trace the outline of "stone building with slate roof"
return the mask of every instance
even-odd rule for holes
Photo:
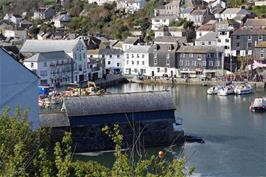
[[[184,76],[195,77],[198,75],[205,75],[205,76],[209,74],[213,76],[217,73],[218,75],[220,70],[223,70],[224,66],[224,49],[220,47],[208,46],[182,46],[178,49],[179,59],[178,57],[180,74]]]
[[[255,29],[242,27],[242,28],[239,29],[233,32],[233,33],[231,36],[231,45],[232,55],[235,56],[251,56],[253,53],[254,48],[259,42],[266,41],[266,29],[261,28],[259,29]]]
[[[160,91],[156,92],[142,92],[115,94],[108,94],[97,96],[64,97],[62,111],[61,113],[46,114],[42,114],[41,119],[41,125],[44,127],[52,127],[52,132],[57,138],[63,135],[63,130],[71,130],[72,134],[73,146],[76,152],[84,152],[106,150],[114,149],[114,144],[110,138],[102,132],[102,128],[107,125],[111,127],[115,124],[119,124],[121,132],[124,137],[123,146],[125,149],[138,139],[142,146],[149,147],[164,146],[168,146],[174,143],[183,143],[184,133],[182,129],[178,130],[174,130],[174,125],[176,125],[175,114],[176,106],[169,91]]]

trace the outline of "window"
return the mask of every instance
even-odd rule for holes
[[[202,61],[202,66],[206,66],[206,61]]]
[[[108,65],[112,64],[111,63],[111,61],[108,61]]]
[[[202,42],[203,47],[205,44],[205,42]]]
[[[183,60],[180,60],[179,63],[180,66],[183,66]]]
[[[34,67],[34,63],[32,61],[31,66],[32,69]]]
[[[134,61],[132,61],[132,65],[134,65]]]
[[[142,58],[145,58],[145,56],[146,55],[142,54]]]
[[[137,65],[139,65],[139,61],[137,61]]]
[[[263,36],[258,36],[258,40],[260,41],[263,40]]]
[[[166,59],[166,65],[170,65],[170,59]]]
[[[264,54],[262,52],[260,55],[261,58],[264,58]]]
[[[229,41],[229,39],[225,39],[225,42],[228,43]]]
[[[157,59],[154,59],[154,65],[157,65]]]
[[[117,63],[117,67],[121,66],[120,65],[120,63]]]
[[[186,54],[183,54],[183,58],[187,57],[186,56]]]
[[[129,64],[129,60],[126,61],[127,65]]]
[[[112,58],[112,55],[109,55],[109,58]]]
[[[157,72],[159,73],[160,72],[160,68],[157,68]]]
[[[240,36],[238,35],[237,34],[236,39],[240,39]]]
[[[164,68],[164,72],[167,73],[167,68]]]
[[[166,58],[170,59],[168,58],[170,58],[170,54],[168,52]]]
[[[120,58],[120,55],[118,53],[117,58]]]
[[[211,41],[210,42],[209,40],[208,45],[211,45]]]
[[[137,58],[139,58],[139,54],[137,54]]]
[[[248,43],[248,48],[251,48],[252,47],[252,43]]]
[[[129,58],[129,54],[126,54],[127,58],[128,60]]]
[[[248,38],[248,40],[251,40],[252,38],[253,37],[249,35]]]
[[[45,70],[41,70],[40,72],[40,76],[47,76],[47,71]]]
[[[216,61],[216,66],[219,67],[220,65],[220,61]]]
[[[240,51],[238,49],[236,52],[236,55],[240,55]]]
[[[142,61],[142,65],[145,65],[145,61]]]
[[[193,61],[193,65],[196,66],[197,66],[197,61]]]
[[[44,67],[47,67],[47,63],[45,61],[43,64]]]
[[[136,69],[133,70],[135,71],[133,72],[138,73],[138,70]]]
[[[218,41],[219,44],[221,41],[221,39],[216,40]]]
[[[154,58],[157,58],[157,53],[155,53],[154,56]]]
[[[83,59],[86,59],[86,56],[84,52],[83,55]]]
[[[197,58],[199,60],[201,60],[201,55],[198,55]]]
[[[193,58],[193,53],[192,53],[188,55],[190,56],[188,57]]]
[[[102,55],[102,58],[104,58],[104,55]]]
[[[213,61],[209,61],[209,66],[213,66]]]
[[[131,58],[134,58],[134,54],[130,55],[133,57]]]
[[[190,62],[188,61],[186,61],[186,66],[190,66]]]

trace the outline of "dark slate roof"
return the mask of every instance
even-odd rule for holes
[[[122,55],[123,53],[124,52],[120,49],[104,48],[106,49],[100,49],[99,51],[99,55]]]
[[[35,62],[52,61],[62,60],[69,59],[73,59],[63,51],[56,51],[54,52],[50,52],[38,53],[29,58],[28,58],[23,61],[28,62]]]
[[[238,29],[235,31],[234,31],[232,35],[266,35],[266,29],[257,29],[245,28],[241,27],[243,28]]]
[[[195,16],[196,15],[203,15],[208,11],[205,9],[203,10],[196,10],[192,11],[191,15]]]
[[[259,26],[266,26],[266,18],[262,18],[264,19],[247,19],[245,23],[244,22],[244,26],[250,27]]]
[[[222,47],[208,46],[182,46],[178,49],[178,53],[211,53],[220,51],[221,53],[223,50],[223,48]]]
[[[41,113],[40,116],[40,126],[43,127],[69,127],[70,125],[68,117],[62,112],[63,113],[57,112],[59,113]]]
[[[100,96],[91,96],[69,97],[65,97],[63,101],[63,109],[65,109],[67,116],[71,117],[80,116],[96,115],[113,114],[125,113],[144,112],[154,111],[171,110],[175,110],[176,108],[175,104],[169,91],[160,91],[158,92],[143,92],[127,93],[111,94],[107,94]]]

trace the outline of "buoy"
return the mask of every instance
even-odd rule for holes
[[[159,151],[159,158],[163,158],[165,154],[164,153],[163,151]]]

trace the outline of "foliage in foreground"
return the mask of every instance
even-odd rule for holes
[[[112,167],[108,168],[96,162],[92,161],[85,162],[83,161],[72,161],[71,142],[71,133],[66,132],[61,142],[58,142],[54,145],[51,144],[49,138],[49,131],[43,129],[31,130],[26,118],[27,114],[17,109],[16,113],[12,116],[9,116],[9,112],[6,108],[0,115],[0,176],[18,177],[16,176],[25,177],[31,176],[42,177],[48,177],[52,176],[63,177],[129,177],[133,176],[138,177],[146,176],[153,177],[175,177],[173,176],[181,177],[190,176],[194,168],[186,169],[184,160],[179,160],[175,159],[171,161],[166,161],[165,159],[154,156],[150,158],[133,163],[130,159],[127,154],[122,152],[121,146],[123,138],[119,130],[119,126],[115,124],[113,128],[106,127],[102,130],[116,143],[114,157],[115,155],[115,161]]]

